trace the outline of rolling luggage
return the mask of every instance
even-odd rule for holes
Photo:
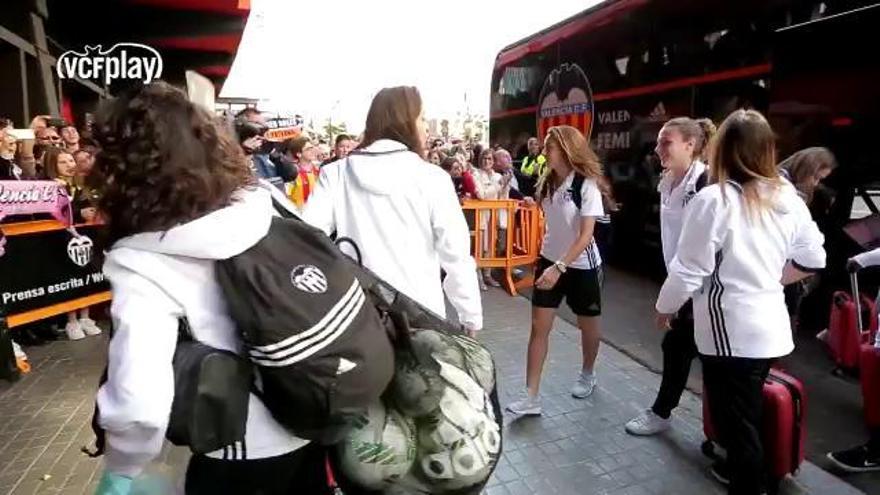
[[[874,300],[859,292],[856,272],[851,272],[850,277],[852,294],[837,290],[833,295],[828,337],[827,341],[831,355],[839,369],[852,372],[858,370],[859,364],[860,346],[865,343],[871,343],[873,335],[877,328],[878,324]],[[863,323],[867,321],[867,328]]]
[[[771,490],[775,488],[781,480],[789,474],[796,474],[805,456],[805,429],[806,397],[803,385],[798,379],[776,369],[771,369],[763,387],[764,405],[762,441],[765,453],[767,471]],[[704,432],[707,438],[703,445],[703,454],[716,460],[719,456],[716,449],[718,438],[712,423],[707,401],[703,400],[703,416]]]
[[[880,428],[880,349],[875,342],[867,343],[861,345],[860,368],[860,377],[863,401],[863,407],[866,424],[869,429]]]
[[[861,343],[859,360],[860,378],[863,401],[863,408],[866,424],[869,429],[880,428],[880,343],[877,339],[879,335],[875,328],[874,334]],[[856,315],[862,315],[860,304],[856,301]],[[875,308],[871,308],[873,318],[876,319]],[[855,278],[856,272],[851,275]],[[858,326],[861,328],[861,319]]]

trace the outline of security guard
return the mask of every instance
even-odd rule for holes
[[[546,158],[541,152],[541,145],[537,138],[533,137],[527,141],[528,152],[528,156],[522,160],[519,172],[517,179],[520,186],[520,190],[524,196],[534,196],[537,180],[544,172],[546,168]]]

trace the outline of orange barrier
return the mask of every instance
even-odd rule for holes
[[[479,268],[495,268],[504,270],[503,287],[512,295],[516,295],[518,289],[533,285],[534,277],[533,273],[515,282],[513,272],[516,267],[531,268],[538,259],[544,228],[542,213],[536,205],[528,206],[517,200],[464,200],[462,205],[469,227],[472,239],[472,253]]]

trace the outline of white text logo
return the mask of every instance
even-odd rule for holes
[[[150,46],[134,43],[117,43],[108,50],[103,50],[101,45],[85,47],[82,53],[72,51],[68,51],[62,54],[57,61],[56,70],[59,79],[78,78],[88,80],[101,80],[104,84],[108,84],[117,79],[138,80],[147,84],[160,77],[163,69],[163,63],[159,52]]]

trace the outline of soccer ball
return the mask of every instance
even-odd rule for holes
[[[417,473],[427,486],[433,487],[431,493],[461,489],[485,482],[497,462],[501,446],[500,430],[487,394],[478,383],[465,372],[450,364],[440,361],[441,376],[448,384],[441,400],[439,409],[430,415],[417,421],[418,437]]]
[[[438,369],[420,365],[420,363],[410,355],[398,353],[396,361],[396,371],[392,379],[389,397],[396,408],[411,419],[429,414],[438,408],[446,385],[441,378]]]
[[[416,452],[416,435],[413,420],[404,416],[392,408],[388,408],[381,402],[376,402],[367,408],[366,414],[357,420],[353,429],[339,446],[339,461],[342,472],[353,482],[367,489],[374,490],[384,489],[407,474],[413,466]]]
[[[463,335],[450,335],[439,331],[420,329],[415,332],[411,339],[415,355],[422,365],[426,365],[431,368],[436,368],[436,361],[442,361],[464,370],[470,375],[483,387],[486,392],[491,392],[495,385],[494,372],[494,362],[488,350],[478,342],[471,338]]]

